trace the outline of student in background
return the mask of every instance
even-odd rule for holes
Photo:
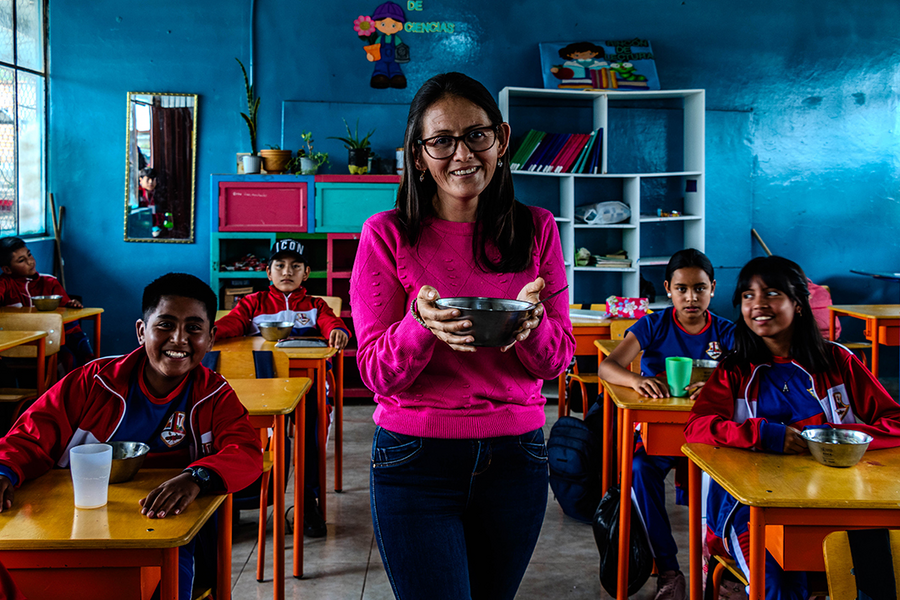
[[[302,243],[293,239],[281,239],[274,244],[266,271],[271,283],[270,289],[244,296],[230,312],[216,323],[219,339],[259,334],[258,323],[277,321],[293,323],[292,336],[324,336],[332,348],[344,349],[349,341],[349,330],[340,317],[336,315],[322,298],[310,296],[303,285],[310,273],[309,261]],[[306,402],[305,494],[304,505],[304,533],[311,537],[324,537],[328,531],[318,506],[319,488],[317,427],[318,409],[316,402]],[[315,398],[317,381],[309,393],[309,398]]]
[[[645,316],[628,329],[624,341],[599,364],[599,377],[609,383],[630,387],[647,398],[666,398],[669,394],[665,378],[665,363],[667,356],[718,361],[733,345],[734,324],[710,312],[708,308],[716,286],[713,267],[707,256],[695,249],[685,249],[674,254],[667,265],[664,286],[674,306]],[[633,488],[637,498],[637,505],[646,525],[659,573],[655,600],[684,600],[686,593],[684,576],[679,567],[677,549],[665,505],[665,478],[672,468],[684,461],[684,457],[649,456],[638,439],[633,461]],[[642,352],[641,373],[633,373],[626,368]],[[694,399],[703,386],[703,382],[696,382],[686,388]]]
[[[736,325],[734,351],[719,365],[699,395],[684,431],[687,441],[794,455],[808,450],[800,431],[809,425],[860,430],[874,437],[869,449],[876,449],[900,446],[900,406],[851,352],[836,344],[824,341],[816,324],[809,302],[808,280],[798,264],[777,255],[752,259],[741,269],[732,303],[741,310],[741,318]],[[710,553],[732,556],[749,577],[749,510],[712,481],[707,501],[707,537]],[[809,594],[805,572],[784,572],[773,557],[766,552],[766,599],[807,600]]]

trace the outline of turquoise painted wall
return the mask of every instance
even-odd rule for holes
[[[414,60],[405,67],[408,89],[376,91],[368,86],[371,71],[351,24],[359,14],[371,14],[378,3],[355,0],[338,3],[259,0],[256,4],[254,69],[261,102],[260,142],[280,143],[283,100],[361,102],[360,115],[368,103],[407,103],[421,83],[437,72],[459,69],[480,79],[493,93],[505,86],[540,86],[538,41],[642,37],[652,41],[662,87],[707,89],[707,251],[717,268],[721,292],[729,291],[739,266],[762,251],[750,241],[750,227],[756,227],[773,250],[799,261],[815,281],[830,284],[838,303],[897,302],[900,286],[851,275],[848,269],[897,270],[895,225],[900,219],[897,192],[900,169],[897,93],[900,86],[900,4],[890,0],[853,3],[837,0],[815,2],[652,0],[643,3],[577,2],[561,5],[535,0],[492,4],[469,0],[423,0],[421,13],[407,11],[409,21],[454,22],[456,34],[403,34]],[[237,111],[242,110],[242,85],[234,57],[250,60],[250,2],[196,2],[132,2],[50,0],[51,83],[50,94],[50,188],[70,215],[65,241],[69,286],[89,303],[109,307],[104,327],[106,350],[124,351],[131,348],[141,286],[157,274],[176,268],[206,276],[209,257],[209,173],[232,171],[235,152],[247,149],[246,133]],[[122,243],[125,94],[128,90],[200,93],[196,245]],[[377,131],[385,148],[397,145],[403,132]],[[729,293],[719,293],[714,310],[730,315]],[[898,361],[885,353],[887,369]]]

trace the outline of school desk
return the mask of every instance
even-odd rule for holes
[[[835,340],[835,317],[840,316],[847,316],[864,320],[866,324],[865,335],[866,339],[872,342],[872,373],[877,379],[878,375],[879,344],[894,346],[900,345],[900,305],[889,305],[834,305],[828,307],[830,312],[829,329],[829,340]]]
[[[618,409],[620,438],[621,473],[620,492],[617,596],[619,600],[627,600],[628,565],[631,513],[632,467],[634,452],[634,439],[632,433],[636,424],[641,423],[641,432],[644,448],[649,455],[678,456],[684,441],[683,429],[694,403],[689,397],[656,399],[644,397],[631,388],[611,384],[603,381],[605,392]],[[699,580],[699,571],[692,562],[691,571],[691,581]],[[698,595],[691,600],[700,600]]]
[[[221,505],[225,508],[219,519],[217,585],[220,597],[230,598],[231,582],[231,495],[200,495],[181,515],[170,515],[163,519],[151,519],[141,514],[138,501],[161,483],[178,475],[181,469],[141,469],[130,482],[110,485],[107,506],[96,509],[75,509],[71,472],[67,469],[53,469],[40,477],[26,482],[16,491],[13,507],[0,513],[0,559],[29,598],[49,597],[47,593],[73,600],[100,598],[140,599],[143,590],[152,592],[158,580],[161,584],[161,600],[177,600],[178,547],[190,542]]]
[[[94,308],[86,307],[78,309],[74,308],[61,307],[54,310],[62,315],[62,320],[63,324],[84,319],[85,320],[93,320],[94,324],[94,351],[96,356],[102,356],[100,351],[101,329],[101,316],[104,311],[104,308]],[[52,312],[50,311],[39,311],[34,307],[0,307],[0,313],[6,312],[13,313],[33,313]]]
[[[334,423],[335,427],[335,492],[342,492],[342,423],[343,401],[343,352],[331,347],[307,348],[275,348],[275,342],[266,341],[260,335],[225,339],[215,343],[213,350],[224,351],[249,351],[253,350],[280,351],[288,355],[290,363],[290,377],[304,377],[314,378],[314,372],[319,372],[316,381],[322,382],[317,388],[317,396],[318,414],[324,416],[318,420],[319,466],[320,488],[323,492],[318,500],[323,517],[326,517],[326,442],[327,431],[325,415],[326,411],[326,392],[324,383],[326,375],[326,361],[337,354],[337,358],[333,361],[335,385]]]
[[[604,495],[609,487],[611,476],[615,471],[612,448],[619,448],[621,443],[613,444],[613,403],[609,394],[603,394],[603,432],[601,478],[601,490]],[[597,349],[598,367],[604,358],[610,355],[613,350],[623,341],[604,339],[593,341]],[[618,430],[619,440],[621,437],[621,429]]]
[[[301,578],[303,574],[303,530],[302,521],[304,497],[303,490],[304,485],[305,413],[303,401],[312,384],[311,378],[303,377],[293,378],[251,379],[229,379],[229,383],[250,415],[251,423],[257,429],[273,428],[272,454],[274,475],[273,522],[273,573],[274,599],[280,600],[284,598],[284,583],[285,521],[281,516],[285,514],[285,474],[288,468],[284,463],[285,431],[285,416],[295,412],[294,457],[295,470],[294,487],[295,506],[294,510],[295,522],[293,537],[294,548],[293,575]],[[260,528],[264,531],[266,519],[261,519]]]
[[[819,464],[810,454],[784,455],[692,443],[681,448],[691,461],[689,466],[690,506],[691,591],[700,590],[700,579],[694,580],[694,564],[700,562],[701,521],[699,485],[701,469],[739,501],[750,507],[750,600],[761,600],[765,594],[765,553],[767,549],[785,570],[824,571],[822,544],[825,536],[832,531],[863,528],[900,528],[900,477],[900,448],[868,451],[856,466],[848,468],[834,468]]]
[[[596,351],[593,342],[598,339],[610,339],[610,319],[580,316],[574,312],[570,312],[570,318],[576,345],[574,356],[593,356]],[[564,401],[566,390],[566,372],[559,375],[558,384],[558,391],[560,400],[558,409],[560,417],[564,416]]]
[[[0,351],[6,350],[21,345],[34,343],[37,347],[37,375],[38,395],[43,394],[46,389],[45,367],[46,351],[45,339],[48,334],[43,331],[30,331],[8,330],[0,329]]]

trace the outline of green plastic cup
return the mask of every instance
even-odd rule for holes
[[[688,393],[685,388],[689,385],[691,379],[693,364],[692,359],[683,357],[668,357],[666,360],[666,374],[670,397],[686,397]]]

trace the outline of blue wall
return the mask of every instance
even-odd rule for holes
[[[414,60],[405,67],[408,89],[375,91],[367,85],[371,71],[351,24],[358,14],[371,14],[378,1],[312,2],[259,0],[256,5],[254,69],[261,103],[260,145],[281,142],[282,101],[408,103],[416,89],[433,73],[458,69],[479,78],[494,93],[506,85],[540,87],[538,41],[643,37],[652,41],[662,87],[707,89],[707,250],[719,270],[720,292],[714,309],[730,315],[727,299],[738,267],[762,250],[750,242],[750,227],[756,227],[773,251],[797,259],[816,282],[831,284],[836,302],[898,302],[899,286],[849,274],[849,269],[896,270],[897,243],[891,225],[898,223],[897,182],[900,178],[898,116],[900,4],[892,0],[851,3],[841,0],[819,2],[659,0],[628,4],[586,1],[561,5],[535,0],[490,4],[473,0],[424,0],[422,13],[407,12],[408,20],[455,22],[455,35],[403,33]],[[246,132],[238,114],[243,107],[242,84],[234,57],[250,60],[250,2],[156,1],[151,8],[141,2],[50,0],[51,85],[50,90],[50,189],[70,213],[65,242],[69,288],[109,310],[104,327],[107,351],[131,349],[141,286],[155,275],[175,268],[207,276],[209,256],[209,173],[232,171],[235,152],[247,149]],[[127,90],[200,93],[196,245],[125,244],[122,240],[125,125],[125,94]],[[398,146],[403,132],[377,131],[377,145]],[[884,355],[888,369],[897,362]]]

